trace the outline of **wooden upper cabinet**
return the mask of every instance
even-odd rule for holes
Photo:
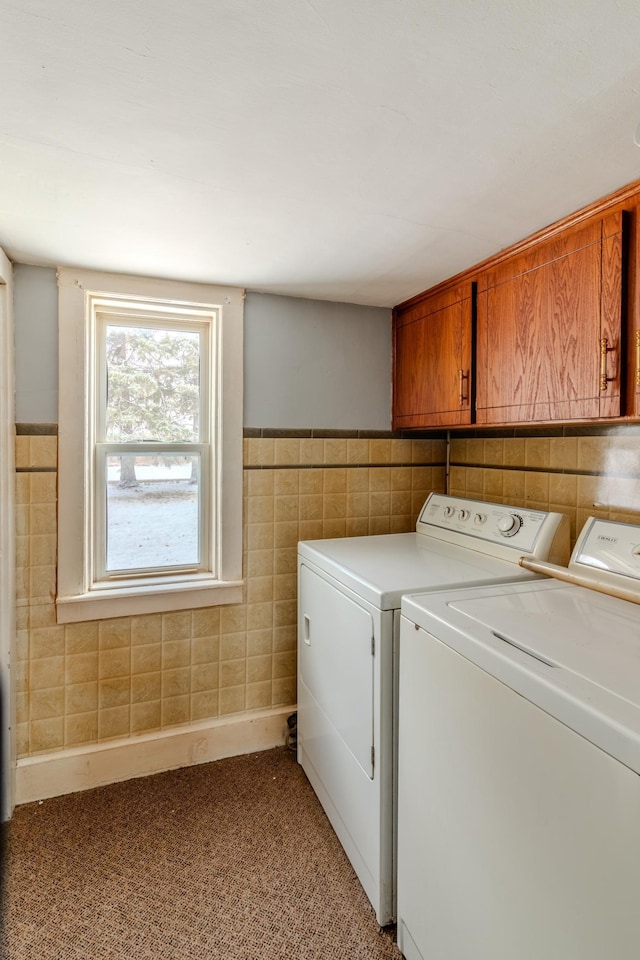
[[[477,318],[476,420],[479,424],[601,418],[621,416],[622,263],[622,214],[621,210],[557,234],[554,238],[506,260],[478,275]]]
[[[462,425],[471,423],[471,401],[472,283],[403,305],[394,310],[394,366],[393,423],[394,429]]]

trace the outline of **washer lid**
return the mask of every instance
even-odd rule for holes
[[[412,596],[402,602],[403,615],[624,764],[640,774],[640,607],[636,604],[556,581],[541,580],[533,582]]]
[[[554,667],[569,671],[623,699],[640,709],[640,606],[575,586],[563,586],[553,590],[503,593],[487,598],[454,602],[450,606],[476,623],[482,624],[507,643]]]

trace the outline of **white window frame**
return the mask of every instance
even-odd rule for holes
[[[60,268],[58,272],[59,300],[59,366],[58,570],[57,619],[61,623],[242,602],[243,596],[242,563],[242,508],[243,290],[233,288]],[[207,412],[210,428],[209,466],[205,473],[210,514],[205,535],[207,558],[205,569],[189,569],[101,579],[95,557],[99,496],[96,492],[96,421],[94,397],[100,390],[95,339],[96,325],[106,313],[121,317],[131,314],[133,324],[138,316],[174,325],[178,317],[209,325],[208,359],[213,390]]]
[[[90,330],[93,346],[90,350],[94,380],[88,391],[93,401],[90,419],[89,452],[94,451],[90,509],[94,539],[89,580],[96,590],[104,588],[117,577],[122,580],[123,574],[110,574],[105,570],[106,552],[106,503],[104,483],[107,457],[114,452],[148,454],[180,451],[186,455],[198,454],[200,462],[198,493],[200,507],[198,529],[200,559],[195,568],[197,572],[216,573],[216,557],[210,549],[216,542],[215,524],[217,491],[212,475],[215,463],[212,439],[212,372],[216,370],[216,331],[220,321],[220,310],[216,307],[171,309],[152,301],[132,303],[130,299],[104,298],[87,293]],[[199,436],[197,440],[180,443],[164,443],[157,441],[133,442],[128,444],[109,442],[106,437],[107,381],[106,333],[108,325],[175,330],[181,329],[199,336],[200,379],[199,402]],[[145,571],[131,572],[130,577],[158,576],[159,568],[148,567]],[[168,571],[165,567],[165,582],[170,582]],[[183,580],[184,570],[177,574]]]

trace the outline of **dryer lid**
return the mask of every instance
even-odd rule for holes
[[[399,609],[402,595],[441,589],[451,586],[492,583],[498,581],[532,579],[534,575],[514,563],[416,533],[407,533],[299,542],[298,549],[301,562],[310,562],[360,597],[382,610]]]

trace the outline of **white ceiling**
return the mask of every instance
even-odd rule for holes
[[[640,177],[640,149],[632,142],[640,117],[640,4],[633,0],[276,0],[0,0],[0,244],[14,261],[61,264],[239,285],[264,292],[390,306],[457,272],[606,193]]]

